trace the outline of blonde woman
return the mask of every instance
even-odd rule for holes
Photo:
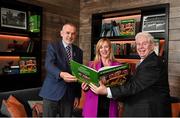
[[[85,94],[85,101],[83,109],[83,111],[82,115],[85,117],[117,117],[118,113],[118,102],[112,99],[110,99],[103,95],[98,95],[92,92],[87,85],[88,84],[82,83],[82,89],[86,91]],[[105,66],[109,66],[120,65],[120,63],[115,60],[111,45],[111,43],[108,38],[103,38],[99,40],[96,46],[96,55],[94,61],[90,61],[89,63],[89,67],[93,68],[97,70]]]

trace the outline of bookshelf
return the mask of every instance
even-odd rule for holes
[[[169,4],[161,4],[159,5],[149,6],[138,8],[129,9],[113,11],[92,14],[92,33],[91,38],[92,36],[91,43],[91,59],[93,59],[95,55],[94,56],[95,48],[96,44],[100,38],[106,37],[111,40],[113,51],[116,58],[118,60],[121,62],[126,62],[130,63],[132,71],[133,72],[135,68],[135,64],[139,61],[139,57],[136,51],[135,40],[135,36],[138,32],[145,31],[149,32],[154,36],[156,45],[155,48],[155,52],[156,52],[158,56],[162,58],[168,67],[168,38],[169,30],[168,32],[169,22]]]
[[[38,6],[25,3],[16,1],[5,0],[1,0],[0,3],[0,11],[1,9],[0,16],[1,16],[0,23],[0,79],[0,91],[7,91],[21,89],[37,87],[41,85],[41,52],[42,30],[42,14],[43,10],[42,8]]]

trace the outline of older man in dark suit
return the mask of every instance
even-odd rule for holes
[[[60,32],[60,36],[62,37],[62,40],[60,39],[57,41],[50,43],[47,48],[47,52],[46,56],[45,65],[47,72],[46,78],[45,79],[41,90],[39,95],[44,98],[43,99],[43,116],[46,117],[54,117],[58,115],[56,114],[60,114],[57,116],[64,117],[64,116],[68,117],[72,116],[73,104],[75,107],[79,104],[79,100],[81,95],[81,86],[76,82],[77,80],[73,75],[72,77],[71,72],[69,64],[69,60],[73,59],[74,60],[80,63],[82,63],[83,53],[81,49],[74,45],[73,44],[76,38],[76,26],[70,23],[66,23],[68,24],[65,24]]]
[[[123,101],[125,110],[124,111],[123,116],[127,116],[131,117],[133,116],[140,117],[138,116],[149,117],[155,116],[158,117],[169,116],[171,115],[170,104],[170,100],[168,78],[167,69],[161,59],[157,56],[153,50],[154,50],[154,43],[153,39],[155,39],[149,33],[145,32],[141,32],[136,35],[135,39],[137,51],[141,59],[140,60],[140,64],[137,66],[136,71],[132,78],[123,85],[121,86],[115,86],[109,88],[105,87],[101,82],[99,87],[94,86],[96,85],[90,84],[91,90],[95,92],[97,94],[103,94],[110,98],[119,99]]]

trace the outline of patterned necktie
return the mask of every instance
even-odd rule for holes
[[[71,47],[69,46],[67,46],[66,49],[68,60],[69,60],[73,59],[71,57]]]

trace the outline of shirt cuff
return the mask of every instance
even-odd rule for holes
[[[107,87],[107,96],[108,98],[112,98],[112,94],[110,89],[111,88]]]

